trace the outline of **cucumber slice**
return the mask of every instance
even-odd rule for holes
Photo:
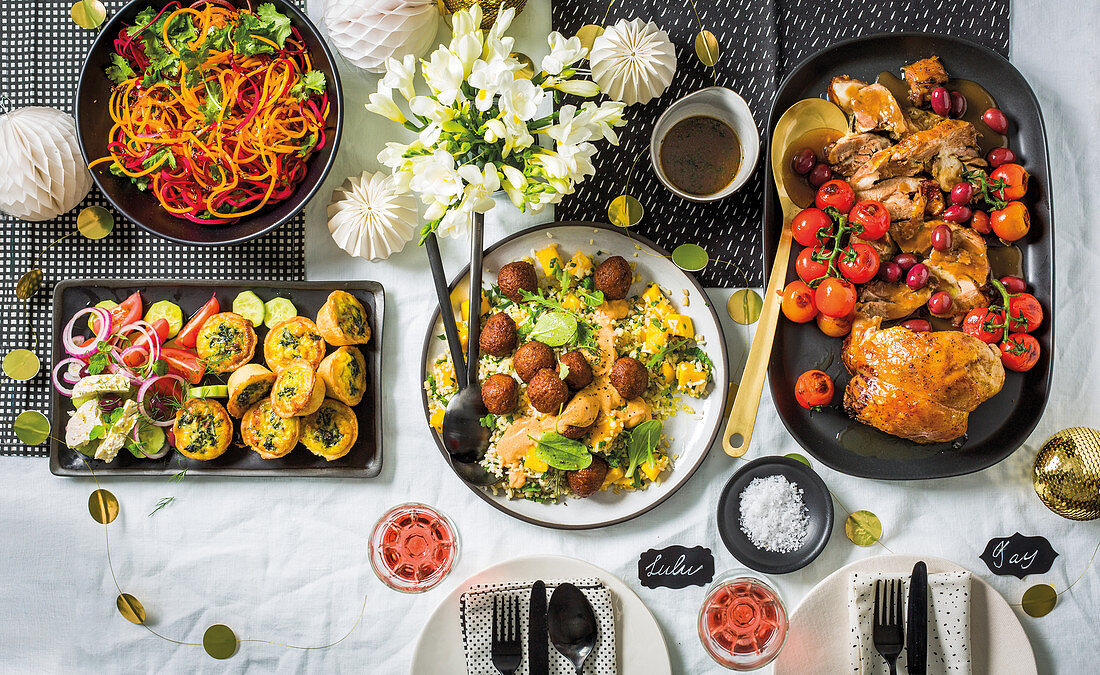
[[[289,299],[280,297],[276,297],[269,301],[265,305],[265,313],[264,324],[270,329],[276,324],[298,315],[297,309]]]
[[[232,311],[247,319],[252,323],[253,327],[258,327],[264,322],[265,314],[265,306],[262,300],[252,291],[244,291],[237,295],[232,304]]]
[[[152,325],[158,319],[165,319],[169,326],[169,333],[167,337],[169,339],[177,335],[183,325],[183,317],[181,308],[176,304],[166,300],[162,300],[154,303],[147,309],[144,320]]]
[[[188,390],[188,398],[228,398],[228,387],[225,385],[208,385],[192,387]]]
[[[108,310],[112,309],[118,306],[117,302],[110,300],[104,300],[99,302],[94,306],[104,308]],[[88,319],[88,329],[94,333],[96,331],[92,325],[92,320],[95,315],[90,315]]]
[[[138,433],[139,444],[143,453],[147,456],[159,453],[164,447],[167,441],[166,434],[162,428],[149,424],[145,424],[140,426]]]
[[[89,394],[84,396],[73,397],[71,400],[74,409],[79,409],[84,403],[88,401],[96,398],[96,394]]]

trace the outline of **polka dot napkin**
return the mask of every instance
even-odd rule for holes
[[[966,674],[971,673],[970,642],[970,572],[929,574],[927,675]],[[851,573],[849,587],[849,597],[851,672],[861,675],[875,675],[888,673],[887,664],[874,648],[872,637],[875,581],[892,575],[882,574]],[[897,664],[898,672],[905,672],[906,654],[904,649]],[[902,585],[907,599],[909,580],[905,578]]]
[[[475,586],[460,596],[460,616],[468,675],[498,675],[491,658],[492,621],[494,597],[505,599],[518,598],[520,607],[520,633],[522,642],[523,660],[516,675],[526,675],[530,672],[527,660],[529,631],[528,626],[528,612],[531,588],[534,580]],[[588,599],[597,617],[599,629],[597,645],[584,663],[583,675],[614,675],[618,672],[615,648],[615,623],[611,592],[597,577],[565,580],[546,581],[547,604],[556,586],[567,581],[578,587]],[[549,672],[553,675],[572,675],[576,670],[551,644],[549,650]]]

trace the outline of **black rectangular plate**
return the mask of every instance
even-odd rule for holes
[[[53,297],[53,364],[65,357],[60,337],[62,328],[77,311],[103,300],[121,301],[136,291],[141,291],[145,306],[160,300],[169,300],[181,306],[186,318],[215,294],[223,311],[229,311],[234,298],[242,291],[252,290],[265,302],[275,297],[286,297],[294,303],[300,315],[314,318],[332,290],[345,290],[358,298],[367,310],[372,330],[371,341],[361,347],[369,370],[367,390],[361,403],[354,408],[359,424],[358,439],[349,454],[330,462],[313,454],[300,445],[283,458],[265,460],[240,443],[238,423],[234,443],[222,456],[210,461],[193,460],[173,451],[159,460],[139,459],[124,450],[110,463],[88,459],[97,474],[147,476],[170,475],[186,468],[189,475],[297,477],[368,478],[379,474],[382,467],[381,355],[384,309],[384,289],[378,282],[267,282],[172,280],[69,280],[56,285]],[[53,474],[63,476],[87,476],[91,473],[82,458],[56,439],[63,437],[65,425],[73,408],[69,399],[54,390],[51,396],[51,420],[53,431],[50,448],[50,469]],[[253,362],[263,363],[262,345],[267,329],[261,325],[257,330],[259,342]],[[208,376],[204,383],[222,383]]]
[[[1043,349],[1038,363],[1027,373],[1008,372],[1002,391],[971,412],[967,436],[953,444],[922,445],[894,437],[850,419],[838,405],[849,376],[840,359],[841,340],[822,335],[814,323],[796,324],[780,318],[768,372],[772,395],[783,423],[802,447],[827,466],[847,474],[862,477],[897,480],[938,478],[975,472],[998,463],[1022,445],[1036,425],[1046,405],[1052,374],[1054,279],[1054,248],[1050,173],[1044,125],[1039,104],[1026,80],[1005,58],[975,43],[951,37],[918,33],[878,34],[838,43],[815,54],[797,66],[781,85],[769,116],[768,141],[781,114],[799,99],[823,96],[829,79],[838,74],[873,81],[882,70],[899,74],[901,66],[932,55],[939,55],[951,77],[973,80],[989,91],[1010,120],[1009,143],[1032,176],[1024,201],[1031,213],[1030,234],[1017,244],[1022,250],[1025,276],[1046,314],[1042,326],[1034,334]],[[837,396],[833,408],[812,414],[797,403],[792,390],[799,374],[813,368],[823,369],[835,378]],[[769,166],[765,173],[765,205],[763,217],[764,258],[767,277],[778,244],[782,215]],[[787,280],[794,280],[793,250]]]

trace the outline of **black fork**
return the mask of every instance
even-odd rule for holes
[[[494,600],[493,615],[493,630],[491,648],[491,657],[494,666],[501,675],[513,675],[520,666],[522,658],[522,645],[520,637],[519,616],[519,600],[515,597],[505,598],[502,603],[501,598],[497,596]]]
[[[891,675],[896,675],[896,662],[901,652],[904,643],[903,616],[903,605],[901,581],[897,579],[882,580],[878,579],[875,585],[873,636],[874,647],[887,662]]]

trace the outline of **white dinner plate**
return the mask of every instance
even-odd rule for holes
[[[786,644],[774,664],[774,675],[804,675],[845,673],[851,672],[847,645],[851,631],[848,611],[849,577],[850,572],[895,574],[908,578],[916,561],[925,560],[930,574],[968,571],[954,562],[938,558],[907,555],[884,555],[861,560],[839,569],[817,584],[802,601],[790,618],[790,628]],[[972,674],[979,675],[990,673],[1020,675],[1033,675],[1037,672],[1032,648],[1018,617],[1003,597],[977,574],[971,574],[970,632]],[[810,630],[807,617],[813,617],[814,630]],[[815,664],[812,671],[807,671],[807,664]]]
[[[456,674],[466,672],[459,611],[460,596],[473,586],[520,580],[587,578],[598,577],[611,592],[616,628],[616,650],[619,674],[671,675],[672,670],[664,637],[655,619],[639,597],[618,577],[594,565],[575,558],[550,555],[539,555],[518,558],[493,565],[467,579],[449,594],[435,609],[422,628],[413,654],[410,675],[437,675],[441,673]]]
[[[712,304],[694,277],[678,268],[664,251],[648,240],[611,226],[586,224],[554,224],[537,226],[505,238],[487,249],[484,256],[483,285],[495,284],[496,273],[503,265],[529,256],[552,243],[557,243],[562,256],[567,259],[579,250],[591,255],[600,252],[601,259],[609,255],[620,255],[635,264],[640,279],[631,286],[630,294],[640,294],[648,283],[656,282],[668,292],[674,305],[691,318],[697,336],[706,339],[700,345],[715,364],[714,381],[707,396],[700,400],[682,397],[695,413],[682,412],[664,421],[664,429],[676,458],[674,467],[662,483],[652,484],[645,490],[621,493],[599,492],[586,499],[571,498],[557,504],[546,504],[494,495],[484,489],[470,486],[481,497],[505,513],[534,524],[563,529],[584,529],[600,527],[628,520],[650,510],[669,497],[687,481],[707,456],[722,423],[728,384],[727,354],[721,324]],[[436,312],[426,336],[422,371],[426,377],[430,364],[446,353],[447,344],[436,337],[443,334],[442,323]],[[452,283],[452,298],[455,305],[467,297],[468,269],[464,269]],[[447,455],[438,433],[433,430],[433,435],[446,462]],[[427,395],[423,394],[425,424],[428,420]]]

